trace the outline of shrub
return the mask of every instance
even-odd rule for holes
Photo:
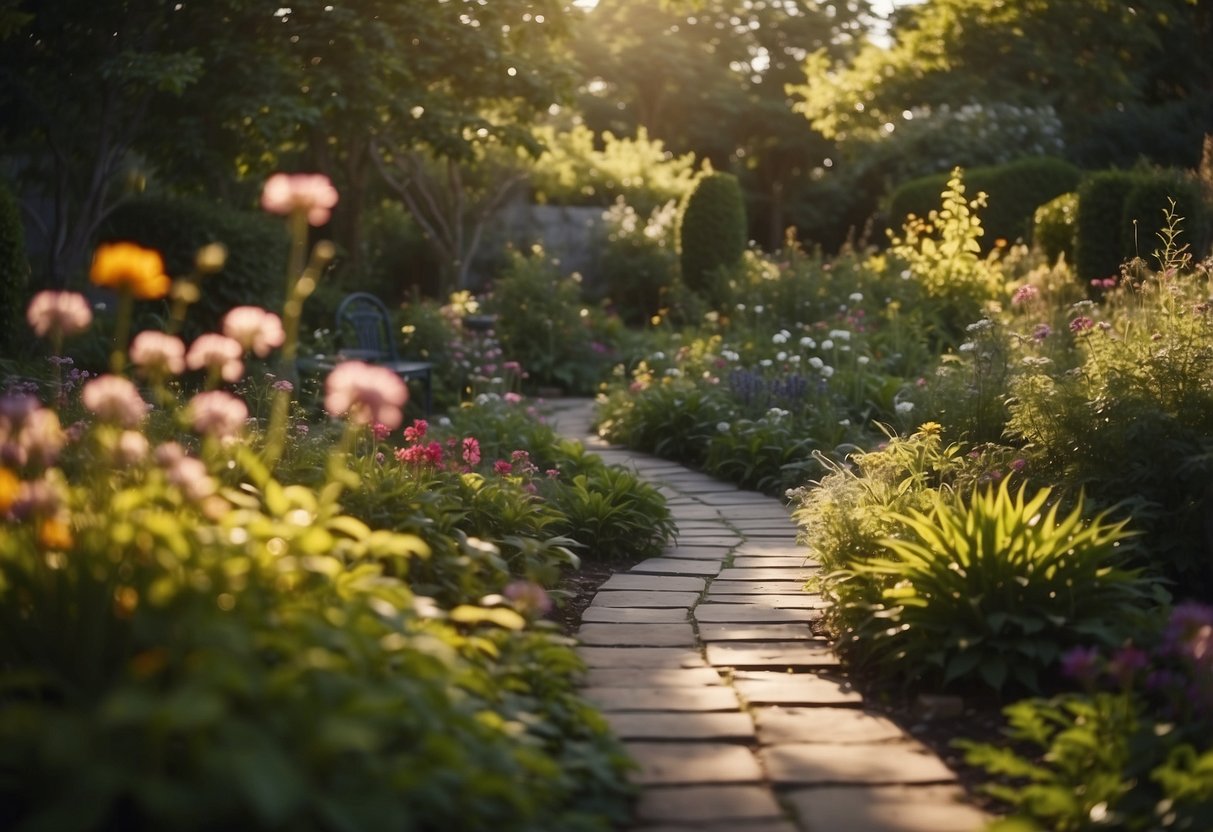
[[[688,287],[715,302],[719,293],[717,285],[722,273],[739,264],[746,247],[747,227],[743,195],[737,178],[731,174],[720,172],[708,172],[700,177],[682,205],[678,219],[677,234],[682,276]]]
[[[158,196],[136,198],[123,204],[108,218],[101,232],[102,240],[128,240],[161,252],[169,275],[176,277],[192,274],[197,250],[211,243],[220,242],[228,248],[228,256],[223,270],[204,279],[200,300],[192,308],[187,322],[193,333],[217,330],[221,315],[234,306],[249,305],[277,308],[284,298],[283,264],[286,260],[287,238],[281,224],[259,213],[244,212],[193,198]]]
[[[527,373],[531,387],[558,387],[570,393],[584,393],[593,389],[608,359],[608,346],[595,338],[594,316],[583,301],[579,276],[562,277],[556,264],[545,255],[541,247],[536,246],[528,253],[511,251],[506,269],[493,283],[491,292],[484,300],[484,309],[496,316],[494,327],[506,356],[520,363]]]
[[[1050,263],[1055,262],[1063,255],[1068,263],[1073,263],[1077,228],[1078,192],[1068,192],[1045,203],[1036,209],[1033,220],[1032,243],[1043,252]]]
[[[608,300],[626,322],[633,325],[645,324],[669,301],[668,292],[678,274],[678,260],[673,232],[677,205],[672,201],[654,209],[646,221],[626,202],[619,200],[604,214],[603,235],[597,269],[598,276],[605,287]]]
[[[1124,237],[1122,225],[1126,198],[1138,181],[1138,174],[1128,171],[1112,170],[1091,174],[1078,189],[1079,199],[1075,244],[1075,267],[1079,280],[1085,284],[1094,279],[1102,279],[1119,274],[1121,264],[1130,253]]]
[[[1071,164],[1051,156],[1022,159],[994,167],[972,168],[965,171],[964,180],[972,191],[986,193],[988,203],[982,214],[982,224],[986,230],[984,250],[992,249],[999,238],[1011,242],[1030,239],[1034,213],[1038,207],[1052,199],[1075,188],[1081,179],[1081,172]],[[890,199],[889,218],[892,224],[900,224],[909,215],[923,216],[938,203],[938,196],[949,182],[950,174],[942,173],[906,182],[894,190]]]
[[[1123,521],[1109,523],[1105,514],[1085,522],[1081,498],[1067,516],[1060,517],[1058,504],[1049,505],[1051,489],[1041,489],[1028,500],[1023,486],[1013,495],[1005,478],[999,486],[974,491],[965,499],[945,493],[935,494],[928,512],[913,511],[890,518],[900,527],[897,535],[880,541],[885,554],[856,562],[838,580],[844,584],[841,649],[850,661],[880,677],[967,687],[980,682],[999,693],[1007,686],[1034,691],[1040,688],[1042,674],[1053,669],[1065,648],[1093,641],[1106,646],[1117,645],[1134,632],[1149,602],[1159,600],[1140,571],[1123,568],[1130,536]]]

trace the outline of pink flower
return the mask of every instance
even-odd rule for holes
[[[377,442],[380,442],[386,439],[391,432],[391,428],[381,423],[377,422],[371,425],[371,432]]]
[[[503,477],[508,476],[511,474],[513,467],[510,462],[503,460],[499,460],[494,463],[493,469],[496,474]]]
[[[503,400],[508,404],[519,404],[522,400],[522,396],[515,392],[506,392],[503,397]]]
[[[222,326],[224,335],[240,343],[243,349],[252,351],[259,357],[264,358],[274,349],[281,346],[286,338],[281,320],[278,315],[255,306],[239,306],[228,311],[223,319]]]
[[[365,425],[381,423],[393,429],[399,426],[403,417],[402,410],[408,398],[407,388],[402,380],[390,370],[358,361],[347,361],[340,364],[327,376],[326,383],[325,408],[334,417],[347,416],[352,423]]]
[[[168,482],[181,490],[189,500],[200,501],[215,494],[217,490],[216,483],[209,475],[205,465],[201,460],[188,456],[180,445],[171,442],[158,447],[155,453],[156,460],[164,470]]]
[[[187,412],[194,430],[198,433],[222,439],[236,436],[240,433],[249,417],[248,407],[243,400],[225,391],[217,390],[199,393],[191,400],[187,408]]]
[[[441,445],[437,440],[429,443],[425,448],[425,458],[428,463],[435,465],[441,465],[443,460],[443,450]]]
[[[243,361],[243,348],[238,341],[226,336],[214,333],[208,333],[200,336],[192,343],[186,355],[186,363],[189,368],[195,370],[204,368],[218,374],[225,382],[235,382],[241,378],[244,370]]]
[[[555,479],[559,478],[561,473],[559,469],[556,468],[546,469],[545,473],[546,477],[550,479]]]
[[[116,464],[125,467],[130,467],[142,462],[146,458],[149,451],[149,442],[141,432],[127,430],[122,433],[114,450],[114,460]]]
[[[294,174],[278,173],[271,176],[264,185],[261,202],[263,208],[272,213],[288,215],[297,210],[305,212],[310,226],[321,226],[329,221],[331,210],[338,201],[338,194],[328,177],[321,174]]]
[[[1089,330],[1094,326],[1094,322],[1089,317],[1083,316],[1079,316],[1072,320],[1069,325],[1070,332],[1079,333]]]
[[[550,611],[553,605],[551,600],[544,587],[533,581],[517,580],[508,584],[503,590],[502,595],[509,600],[518,609],[525,614],[532,614],[543,615]]]
[[[1012,305],[1022,305],[1030,302],[1038,297],[1039,292],[1036,287],[1029,284],[1026,284],[1017,288],[1012,297]]]
[[[66,438],[57,415],[53,410],[41,408],[29,414],[24,421],[18,440],[30,458],[44,466],[52,465],[56,459],[65,442]]]
[[[27,309],[27,320],[39,337],[50,335],[64,337],[77,334],[88,328],[92,320],[92,312],[86,299],[80,293],[45,290],[37,293],[32,299]]]
[[[129,351],[131,362],[135,365],[156,374],[165,374],[177,375],[185,371],[185,345],[179,338],[154,330],[146,330],[137,334],[131,344]]]
[[[477,439],[473,437],[466,437],[462,443],[462,457],[465,463],[469,466],[476,466],[481,460],[481,452],[479,443]]]
[[[134,384],[124,377],[106,374],[91,380],[84,385],[81,395],[82,404],[102,420],[130,428],[137,427],[147,414],[149,407],[140,395]]]
[[[419,419],[414,421],[410,427],[406,428],[403,433],[405,440],[411,442],[417,442],[425,436],[428,430],[428,423],[424,420]]]

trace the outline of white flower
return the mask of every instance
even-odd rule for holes
[[[817,345],[814,339],[808,336],[803,336],[799,342],[801,347],[811,349],[816,348]]]
[[[829,338],[845,341],[849,341],[851,337],[851,332],[846,330],[836,329],[829,332]]]
[[[722,433],[726,433],[730,431],[731,427],[728,422],[723,421],[718,423],[716,427],[718,431]]]
[[[787,358],[788,362],[794,365],[801,363],[801,355],[792,355]]]
[[[783,362],[787,360],[788,356],[787,351],[779,351],[776,356],[776,360]]]
[[[971,324],[966,327],[966,332],[975,333],[981,332],[991,328],[993,326],[993,322],[989,318],[984,318]]]
[[[845,427],[849,427],[851,423],[849,419],[842,419],[837,423],[841,426]]]
[[[976,349],[976,345],[972,342],[964,342],[957,348],[961,352],[970,352]]]
[[[664,360],[666,356],[665,356],[664,352],[659,351],[652,354],[651,358],[655,361],[659,361]]]
[[[901,272],[900,275],[901,279],[905,280],[909,280],[912,275],[911,270],[907,269]]]
[[[862,302],[864,298],[863,294],[859,292],[855,292],[849,296],[849,300],[854,303]]]
[[[815,369],[822,369],[824,365],[823,361],[820,357],[814,356],[809,358],[808,363]]]
[[[906,415],[913,411],[914,407],[914,403],[909,401],[900,401],[895,404],[895,410],[898,415]]]
[[[765,367],[770,367],[773,363],[771,359],[763,359],[759,361],[760,366]]]
[[[671,377],[679,377],[682,375],[682,371],[678,368],[668,368],[664,371],[664,375]]]
[[[764,313],[765,309],[764,305],[754,305],[754,312],[759,314]]]
[[[824,365],[826,366],[821,367],[820,372],[823,377],[828,379],[833,375],[835,371],[833,367],[828,365]]]
[[[829,350],[833,349],[834,345],[832,340],[827,339],[821,342],[821,350]]]
[[[778,345],[783,344],[787,342],[788,338],[787,334],[784,332],[777,332],[772,337],[772,343]]]
[[[870,361],[870,357],[865,355],[857,357],[858,364],[862,366],[866,366]]]

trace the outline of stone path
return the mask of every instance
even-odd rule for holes
[[[815,568],[795,541],[795,526],[779,500],[739,489],[677,464],[606,444],[592,435],[590,401],[558,401],[553,421],[560,434],[579,439],[608,462],[627,466],[665,493],[680,533],[664,554],[608,578],[582,616],[579,651],[588,667],[583,694],[599,706],[638,764],[632,780],[642,788],[630,832],[672,832],[691,829],[718,832],[978,832],[989,818],[964,802],[954,774],[936,755],[890,721],[869,710],[841,673],[830,645],[809,630],[824,603],[802,587]]]

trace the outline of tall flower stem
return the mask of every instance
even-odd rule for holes
[[[128,344],[133,315],[134,296],[129,288],[123,288],[119,295],[113,343],[110,358],[110,371],[118,376],[124,371]]]

